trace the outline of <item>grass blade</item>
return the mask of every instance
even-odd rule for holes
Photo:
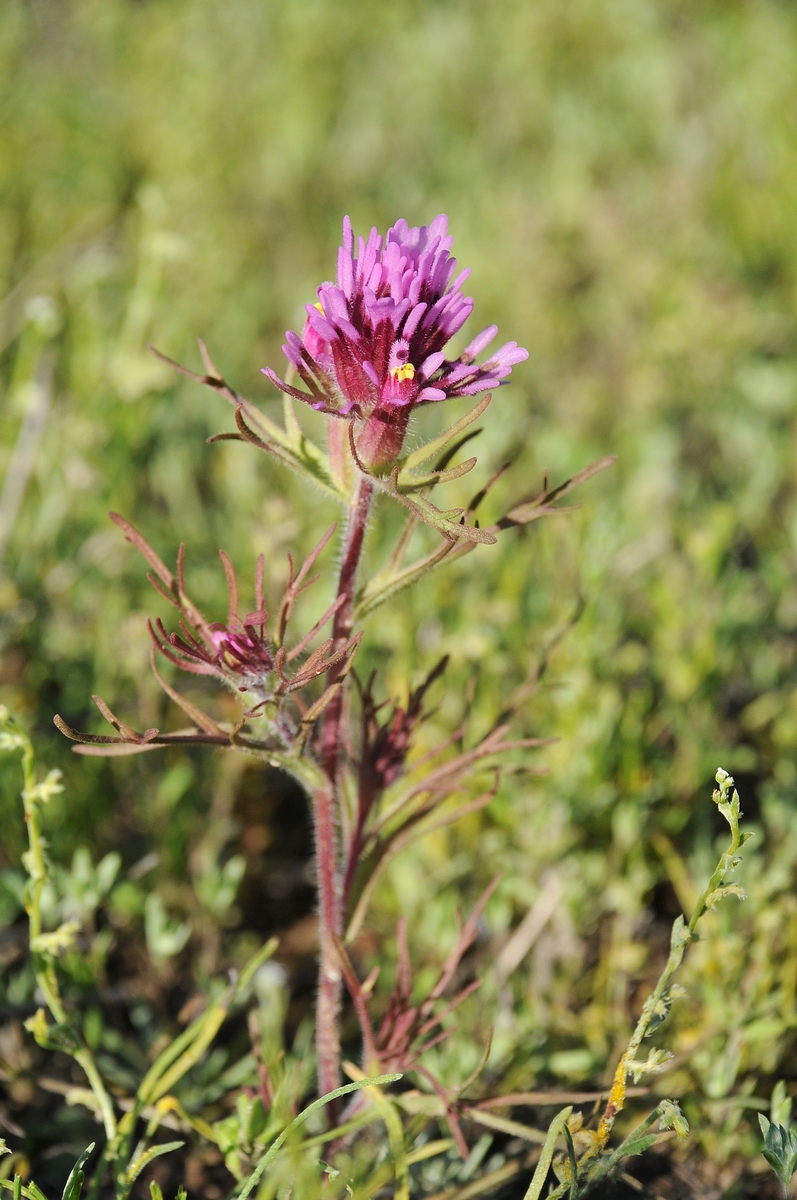
[[[378,1087],[395,1082],[403,1077],[398,1073],[368,1078],[340,1087],[314,1101],[289,1124],[275,1140],[249,1178],[240,1194],[240,1200],[246,1200],[265,1171],[274,1159],[292,1131],[307,1120],[311,1114],[332,1101],[368,1086]]]

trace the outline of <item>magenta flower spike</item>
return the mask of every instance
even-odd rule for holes
[[[456,359],[447,359],[444,348],[467,321],[475,303],[460,290],[471,272],[467,269],[455,275],[457,261],[450,255],[453,239],[447,234],[447,217],[442,213],[427,226],[410,228],[405,220],[398,220],[383,239],[373,227],[367,242],[361,236],[356,243],[349,217],[343,221],[343,243],[338,252],[337,284],[325,283],[318,288],[318,303],[307,306],[307,318],[301,338],[289,330],[283,352],[309,391],[304,392],[280,379],[270,367],[263,371],[279,389],[325,413],[353,421],[357,457],[366,469],[381,471],[399,458],[412,409],[420,405],[476,394],[498,386],[529,353],[512,340],[481,364],[475,361],[496,336],[497,326],[490,326],[479,334]]]

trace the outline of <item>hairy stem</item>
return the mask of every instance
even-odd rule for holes
[[[340,1039],[339,1018],[341,1001],[342,979],[335,941],[343,933],[340,869],[337,830],[337,801],[336,790],[343,704],[342,691],[338,691],[326,709],[321,736],[321,762],[329,784],[315,790],[313,797],[319,906],[319,931],[320,955],[316,1018],[316,1037],[319,1095],[334,1091],[340,1084]],[[353,623],[353,604],[356,580],[373,493],[373,484],[364,476],[360,476],[349,511],[340,570],[337,595],[346,597],[336,613],[333,628],[334,650],[340,649],[350,637]],[[334,683],[342,668],[339,663],[329,672],[328,683]]]
[[[341,1056],[339,1019],[341,1003],[342,975],[334,938],[341,936],[342,920],[338,863],[336,819],[334,792],[331,787],[314,795],[314,808],[318,891],[319,897],[319,935],[320,951],[318,985],[316,1005],[316,1045],[318,1064],[318,1090],[320,1095],[332,1091],[339,1085]]]
[[[350,636],[352,631],[356,580],[373,493],[373,485],[367,477],[360,476],[349,510],[338,584],[337,597],[346,596],[345,600],[335,614],[333,628],[333,651],[340,650]],[[340,738],[340,727],[342,716],[342,695],[339,691],[325,710],[321,739],[321,760],[325,771],[333,785],[336,781]],[[329,672],[328,683],[333,683],[340,674],[343,664],[336,664]]]

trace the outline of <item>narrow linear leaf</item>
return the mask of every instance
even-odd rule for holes
[[[150,656],[151,668],[158,683],[168,697],[183,710],[186,714],[197,726],[205,732],[221,738],[225,738],[225,733],[212,719],[169,684],[163,677],[158,669],[154,646],[150,650]]]
[[[79,1200],[85,1176],[83,1168],[95,1147],[95,1143],[91,1143],[82,1153],[72,1168],[63,1191],[62,1200]]]
[[[185,1051],[199,1037],[208,1021],[215,1012],[217,1006],[213,1006],[202,1014],[158,1056],[140,1084],[137,1095],[141,1103],[147,1103],[153,1099],[152,1091],[165,1072]]]
[[[0,1186],[8,1192],[12,1194],[14,1200],[47,1200],[47,1199],[35,1183],[31,1181],[27,1184],[23,1184],[20,1176],[16,1175],[13,1181],[9,1179],[0,1179]]]
[[[249,987],[256,973],[265,962],[272,957],[279,945],[279,938],[275,936],[268,940],[260,950],[254,954],[241,971],[235,986],[235,996],[238,996]]]
[[[570,1169],[570,1179],[569,1200],[577,1200],[578,1194],[578,1168],[572,1136],[566,1122],[563,1126],[563,1132],[566,1144]]]
[[[400,490],[404,492],[429,487],[454,480],[463,476],[470,472],[477,465],[477,457],[471,457],[455,467],[433,471],[422,475],[417,475],[404,471],[399,472],[397,481]]]
[[[227,1016],[231,996],[228,992],[224,999],[209,1010],[206,1021],[193,1043],[177,1060],[158,1082],[153,1086],[147,1099],[153,1102],[169,1092],[180,1079],[198,1062],[210,1045]]]
[[[244,440],[271,454],[287,466],[324,490],[338,501],[347,499],[335,485],[327,457],[320,449],[302,435],[299,443],[268,418],[263,412],[247,401],[237,403],[235,418],[240,434]]]
[[[146,540],[133,525],[118,513],[111,511],[108,516],[123,532],[127,541],[134,545],[169,591],[174,593],[175,581],[172,572],[168,569],[159,556]]]
[[[454,542],[462,540],[482,544],[495,544],[497,540],[495,534],[486,529],[464,524],[462,520],[464,510],[455,509],[446,511],[438,509],[427,497],[420,495],[412,498],[395,489],[388,489],[388,493],[417,515],[422,522],[434,529],[448,540]]]
[[[409,1175],[404,1142],[404,1132],[400,1117],[395,1106],[377,1085],[367,1083],[367,1078],[360,1069],[348,1062],[343,1064],[345,1072],[359,1082],[363,1083],[365,1091],[379,1111],[387,1129],[390,1153],[392,1159],[396,1185],[394,1196],[394,1200],[409,1200]]]
[[[402,471],[410,470],[426,461],[443,450],[464,430],[484,413],[491,401],[491,394],[487,394],[466,414],[441,434],[416,450],[412,452],[403,459],[400,465]]]
[[[400,570],[377,574],[366,584],[357,603],[354,619],[356,623],[362,620],[383,603],[411,585],[445,559],[454,549],[454,544],[446,540],[436,551]],[[414,512],[410,519],[413,523],[408,532],[413,532],[418,519]]]
[[[572,1106],[569,1106],[560,1111],[551,1123],[548,1130],[543,1149],[532,1179],[523,1200],[539,1200],[544,1185],[548,1175],[553,1158],[557,1141],[564,1125],[573,1112]]]
[[[466,1109],[468,1118],[479,1124],[538,1145],[545,1143],[547,1134],[542,1131],[507,1118],[503,1118],[496,1115],[473,1108]]]
[[[274,1159],[291,1132],[307,1120],[312,1113],[336,1099],[369,1086],[381,1086],[398,1081],[402,1078],[401,1072],[369,1078],[340,1087],[314,1101],[295,1118],[290,1123],[275,1140],[249,1178],[240,1194],[239,1200],[246,1200],[265,1171]]]
[[[642,1154],[656,1142],[657,1138],[657,1134],[651,1134],[624,1143],[620,1148],[621,1152],[620,1159],[627,1157],[636,1156]]]
[[[182,1147],[185,1143],[181,1140],[160,1144],[152,1147],[141,1155],[134,1163],[130,1165],[125,1175],[125,1181],[128,1185],[132,1184],[147,1165],[156,1158],[164,1155]]]

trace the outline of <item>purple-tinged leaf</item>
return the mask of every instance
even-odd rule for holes
[[[111,511],[109,517],[124,533],[126,538],[142,555],[168,589],[174,591],[175,584],[174,577],[154,550],[134,526],[119,514]]]

